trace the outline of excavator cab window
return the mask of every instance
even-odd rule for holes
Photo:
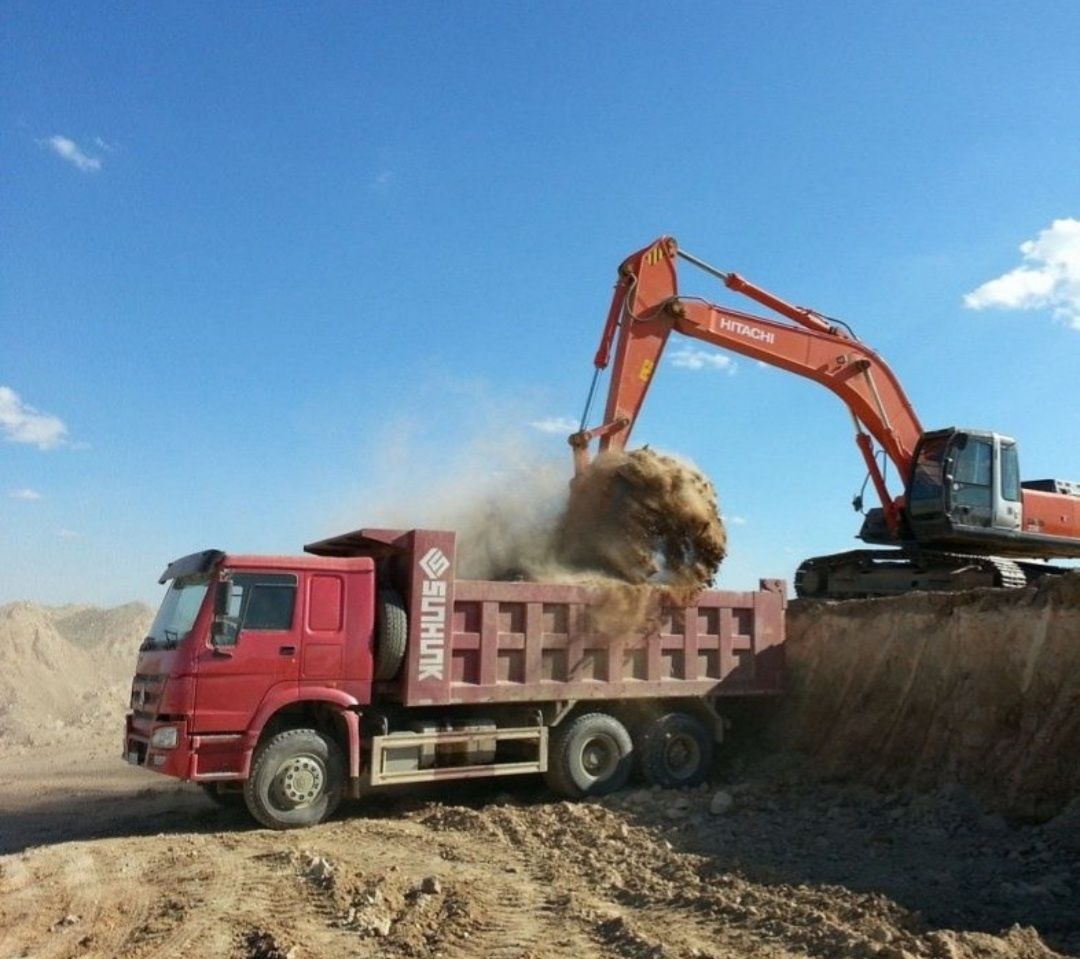
[[[1001,494],[1003,499],[1013,502],[1020,502],[1022,498],[1018,453],[1015,443],[1002,442],[1000,455],[1001,471]]]
[[[924,440],[920,445],[908,496],[910,508],[914,516],[940,515],[943,509],[943,484],[944,456],[948,441],[948,436],[940,436]]]
[[[991,526],[993,470],[993,444],[991,440],[959,434],[955,438],[951,477],[950,511],[956,521],[968,525]]]

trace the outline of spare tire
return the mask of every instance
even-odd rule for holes
[[[389,681],[396,677],[402,665],[406,651],[408,630],[406,609],[402,597],[393,589],[382,589],[378,591],[376,607],[376,642],[374,676],[375,681]]]

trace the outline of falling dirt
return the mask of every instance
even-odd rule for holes
[[[627,452],[607,452],[599,455],[572,483],[569,503],[553,535],[553,555],[562,565],[577,570],[593,571],[631,584],[660,583],[675,591],[697,592],[710,584],[726,554],[726,535],[718,509],[715,489],[705,476],[688,463],[646,448]]]
[[[601,636],[650,631],[665,606],[683,607],[711,583],[726,553],[726,535],[712,484],[698,469],[683,460],[645,448],[628,452],[608,452],[598,455],[586,471],[567,484],[563,479],[559,496],[552,496],[551,472],[541,471],[532,484],[520,478],[510,490],[488,490],[456,511],[454,528],[458,531],[458,575],[464,578],[517,580],[582,585],[594,589],[597,600],[590,606],[591,628]]]

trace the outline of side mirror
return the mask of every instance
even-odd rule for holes
[[[215,648],[236,646],[240,626],[235,618],[225,616],[217,616],[213,621],[210,634],[211,643]]]

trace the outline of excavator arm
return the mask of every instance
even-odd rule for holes
[[[612,303],[594,361],[597,374],[613,362],[604,422],[600,426],[571,435],[577,473],[588,466],[590,441],[599,439],[600,450],[625,448],[672,331],[735,352],[818,382],[839,396],[853,416],[856,441],[884,510],[886,523],[894,535],[899,530],[901,500],[894,500],[886,486],[883,470],[875,454],[874,440],[890,458],[903,478],[909,476],[915,447],[923,431],[916,414],[895,375],[881,357],[842,328],[811,310],[789,304],[732,273],[724,273],[680,250],[673,237],[663,237],[629,257],[620,267]],[[780,315],[786,322],[726,308],[695,297],[678,296],[677,258],[685,259],[722,280],[728,288],[743,294]]]

